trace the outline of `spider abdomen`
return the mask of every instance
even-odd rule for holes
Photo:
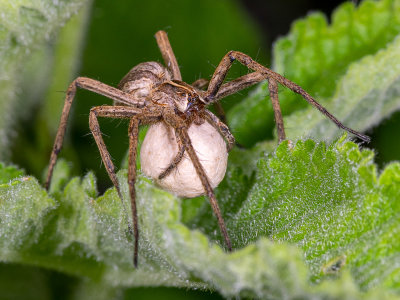
[[[176,141],[174,130],[163,122],[160,122],[151,126],[148,131],[141,148],[141,153],[140,157],[142,170],[144,174],[152,178],[161,187],[181,197],[195,197],[205,193],[204,189],[198,176],[191,160],[186,152],[180,162],[172,172],[163,179],[158,179],[159,175],[169,166],[171,162],[178,152],[178,145]],[[215,128],[207,122],[200,125],[192,124],[189,128],[188,133],[195,151],[213,189],[223,180],[226,171],[228,154],[226,144],[223,138]]]
[[[118,88],[133,95],[136,99],[146,99],[150,95],[152,90],[157,86],[166,81],[172,80],[170,73],[164,66],[157,62],[145,62],[139,64],[130,70],[123,78],[118,85]]]

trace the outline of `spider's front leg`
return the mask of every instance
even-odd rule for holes
[[[202,78],[200,78],[192,83],[191,85],[198,90],[199,94],[202,95],[205,93],[202,90],[207,88],[209,83],[209,80]],[[227,121],[225,112],[220,102],[216,101],[213,103],[219,119],[224,123],[227,124]]]
[[[204,96],[205,102],[212,103],[221,97],[221,93],[224,96],[234,93],[241,89],[241,85],[248,87],[246,80],[252,81],[252,84],[259,82],[265,79],[271,80],[279,83],[287,87],[296,93],[300,94],[302,97],[326,116],[340,128],[350,132],[364,141],[369,142],[371,138],[343,125],[338,119],[331,114],[302,88],[293,82],[287,79],[281,75],[263,66],[255,61],[249,56],[243,53],[236,51],[230,51],[225,55],[216,69],[210,82],[207,91]],[[229,82],[223,85],[224,80],[228,71],[235,60],[239,61],[241,64],[256,72],[240,77],[238,80]],[[273,83],[269,87],[271,98],[275,102],[273,105],[277,121],[282,119],[281,114],[275,107],[279,107],[278,103],[278,99],[275,86],[277,84]],[[283,123],[277,126],[281,126],[280,130],[284,133],[282,125]],[[283,135],[278,138],[280,139],[284,139]]]
[[[161,180],[170,174],[177,166],[182,159],[185,151],[185,148],[181,141],[180,137],[176,133],[176,141],[178,145],[178,152],[173,159],[169,165],[158,177],[159,180]]]
[[[227,125],[217,118],[214,114],[207,110],[205,110],[204,118],[208,122],[222,135],[226,142],[227,146],[228,153],[235,145],[235,138],[231,133]],[[158,177],[159,180],[161,180],[170,174],[178,165],[182,159],[185,151],[185,147],[181,141],[179,135],[176,134],[176,141],[178,145],[178,152],[173,159],[169,165]]]
[[[266,79],[264,74],[257,72],[244,75],[236,79],[222,85],[223,86],[218,86],[218,92],[213,96],[208,96],[208,97],[213,99],[212,101],[217,111],[218,115],[222,122],[226,124],[226,119],[224,111],[219,101],[218,100],[251,86],[262,81]],[[284,125],[282,115],[278,98],[278,87],[276,81],[271,78],[269,80],[269,88],[270,96],[272,103],[274,111],[275,121],[277,125],[278,139],[279,143],[283,141],[286,137],[284,129]],[[193,83],[193,85],[198,82],[198,84],[204,83],[201,79]],[[207,97],[208,93],[208,91],[204,97]],[[207,80],[207,84],[209,83]]]
[[[230,131],[228,126],[214,115],[214,114],[207,110],[205,110],[204,118],[215,128],[219,131],[219,132],[224,138],[227,144],[227,151],[229,152],[235,146],[236,142],[234,137]]]
[[[50,159],[47,176],[45,184],[45,188],[48,190],[49,188],[54,168],[58,155],[61,150],[67,125],[69,115],[72,104],[78,87],[84,89],[88,90],[107,97],[120,103],[139,107],[145,105],[140,100],[135,99],[129,94],[100,82],[86,77],[78,77],[68,87],[61,118]]]
[[[228,250],[232,252],[232,246],[221,212],[216,198],[213,190],[211,186],[204,170],[198,158],[190,140],[188,133],[186,128],[178,128],[177,131],[186,149],[200,179],[205,191],[207,196],[209,199],[214,213],[217,218],[217,221],[222,235],[225,241]]]
[[[232,251],[232,246],[221,212],[216,198],[210,182],[193,146],[188,133],[188,129],[186,125],[179,117],[172,112],[164,112],[163,118],[166,123],[170,126],[174,128],[187,152],[194,167],[204,189],[205,193],[209,199],[212,208],[217,220],[220,230],[225,242],[226,246],[229,251]]]

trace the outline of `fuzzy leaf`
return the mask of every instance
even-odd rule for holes
[[[24,172],[13,166],[5,166],[4,164],[0,163],[0,184],[7,183],[12,179],[13,179],[22,175],[23,175]]]
[[[347,72],[340,80],[337,85],[337,90],[330,102],[328,106],[328,110],[349,127],[358,129],[362,131],[366,131],[400,108],[400,53],[398,49],[400,48],[400,35],[393,42],[373,56],[368,56],[353,64],[349,68]],[[338,135],[339,129],[316,110],[312,108],[297,112],[287,117],[285,121],[288,137],[295,138],[306,134],[317,138],[326,139],[331,139]]]
[[[3,159],[9,155],[7,151],[13,123],[17,117],[25,116],[36,96],[41,94],[47,82],[42,78],[49,76],[51,64],[52,50],[51,43],[57,30],[83,5],[89,1],[85,0],[60,1],[42,0],[28,1],[24,0],[16,1],[0,1],[0,68],[1,72],[0,83],[0,147],[2,151],[0,155]],[[24,99],[18,99],[23,89]],[[22,104],[25,109],[20,109]]]
[[[318,144],[310,140],[304,142],[299,141],[295,148],[291,150],[284,146],[279,146],[273,157],[261,160],[258,166],[259,170],[255,184],[242,208],[230,222],[234,232],[241,232],[234,239],[238,245],[244,245],[266,233],[273,241],[297,243],[303,250],[306,261],[310,268],[313,280],[317,280],[329,274],[337,274],[343,268],[350,270],[356,282],[365,290],[377,285],[390,282],[392,288],[398,289],[400,285],[397,281],[400,261],[399,253],[400,237],[399,233],[400,223],[400,208],[398,200],[400,195],[400,165],[396,163],[388,166],[378,178],[375,166],[372,162],[373,153],[369,150],[360,151],[355,144],[338,142],[326,148],[323,143]],[[329,270],[333,264],[336,270]]]
[[[376,173],[371,150],[359,151],[356,145],[342,140],[327,147],[309,140],[298,142],[292,150],[283,142],[273,154],[260,161],[254,187],[244,194],[245,199],[236,213],[226,214],[229,230],[237,249],[233,254],[226,254],[217,243],[213,244],[201,230],[188,228],[181,221],[181,200],[153,186],[147,179],[140,177],[136,185],[141,236],[139,268],[135,270],[132,265],[132,238],[127,229],[127,214],[114,189],[108,190],[103,197],[96,198],[95,179],[90,172],[84,179],[73,178],[62,191],[54,191],[52,197],[48,196],[33,177],[24,177],[0,186],[0,257],[4,262],[36,265],[79,276],[89,277],[103,286],[120,287],[152,285],[215,289],[227,297],[237,296],[269,298],[287,298],[344,299],[372,299],[383,296],[382,287],[399,288],[398,267],[399,208],[397,203],[400,180],[400,165],[390,164],[379,178]],[[126,172],[122,171],[118,175],[126,201],[128,197]],[[315,285],[310,284],[309,279],[318,280],[333,276],[338,278]],[[219,193],[233,193],[228,184],[223,184]],[[353,280],[366,290],[375,289],[366,294],[359,292]],[[230,179],[243,178],[235,165],[229,172],[240,174]],[[66,164],[58,166],[57,173],[66,174]],[[222,199],[222,209],[227,203],[226,199]],[[209,238],[216,239],[211,233]]]
[[[329,108],[334,107],[332,103],[340,91],[341,86],[337,84],[343,82],[349,73],[356,67],[351,65],[368,55],[374,55],[379,49],[383,48],[400,33],[400,0],[392,0],[372,1],[368,0],[362,2],[356,9],[351,2],[346,2],[336,9],[332,17],[332,23],[328,25],[326,18],[322,13],[311,13],[307,18],[297,21],[293,25],[289,35],[277,41],[274,48],[274,55],[273,69],[301,86],[321,103]],[[228,115],[228,119],[239,142],[245,145],[250,145],[271,135],[271,131],[274,125],[272,107],[268,98],[268,86],[263,84],[246,99],[231,110]],[[398,104],[397,97],[393,97],[397,104],[392,104],[392,109],[382,110],[379,115],[364,114],[365,104],[359,105],[351,111],[347,108],[352,103],[340,102],[340,108],[345,116],[355,114],[366,123],[372,125],[388,116]],[[279,96],[283,113],[287,115],[297,110],[307,107],[307,112],[311,110],[306,102],[299,96],[281,86]],[[368,85],[356,79],[348,82],[347,88],[353,90],[361,89]],[[385,97],[379,97],[377,106],[384,106],[390,100],[381,98],[392,97],[386,93]],[[375,69],[365,69],[366,73],[356,75],[368,77],[375,75]],[[301,123],[295,125],[287,124],[289,130],[293,127],[302,127],[309,119],[303,118]],[[357,124],[356,130],[365,130],[370,127]],[[291,134],[290,138],[299,138],[298,132]],[[310,134],[307,127],[301,133]],[[400,64],[395,60],[392,64]],[[333,137],[330,132],[328,138]],[[386,78],[380,79],[386,82]]]

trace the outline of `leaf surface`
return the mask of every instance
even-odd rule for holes
[[[237,250],[229,255],[219,246],[218,235],[205,235],[202,228],[189,229],[182,221],[182,201],[152,185],[147,179],[140,177],[137,184],[138,204],[141,237],[139,269],[135,270],[132,265],[132,238],[127,230],[128,214],[124,210],[114,189],[108,190],[103,197],[96,198],[95,179],[90,172],[84,179],[75,178],[69,181],[63,190],[53,191],[53,196],[48,196],[33,177],[22,177],[0,187],[0,255],[3,261],[43,266],[70,274],[89,277],[111,287],[122,287],[150,285],[216,289],[225,296],[240,295],[250,297],[279,298],[285,295],[291,297],[312,297],[339,299],[345,294],[353,295],[348,299],[375,296],[383,287],[398,288],[398,247],[399,209],[397,201],[400,182],[400,165],[391,164],[378,177],[370,150],[359,151],[356,145],[343,139],[327,147],[309,140],[298,142],[292,150],[283,142],[273,154],[267,156],[259,162],[255,183],[235,213],[225,212],[229,231]],[[128,200],[125,171],[119,173],[123,193]],[[333,281],[325,280],[322,285],[311,285],[309,280],[318,281],[333,277],[341,277]],[[359,294],[353,280],[363,289],[375,291],[365,294]],[[218,193],[232,193],[229,185],[223,184]],[[65,172],[66,165],[58,164],[56,173]],[[232,166],[230,172],[240,175],[239,166]],[[230,181],[243,180],[242,176],[232,175]],[[228,203],[222,198],[221,204],[223,211]]]

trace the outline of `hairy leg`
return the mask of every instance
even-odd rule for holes
[[[165,110],[163,116],[165,122],[175,129],[192,162],[198,176],[203,186],[205,192],[210,201],[211,206],[216,217],[222,235],[225,241],[225,243],[229,251],[232,251],[232,246],[218,203],[212,188],[203,167],[200,162],[191,142],[187,131],[187,127],[184,122],[173,111]]]
[[[133,96],[120,90],[89,78],[81,77],[77,77],[69,86],[67,91],[64,105],[58,129],[50,159],[47,176],[45,184],[45,188],[48,190],[58,155],[61,150],[67,125],[70,110],[78,87],[84,89],[88,90],[107,97],[117,102],[137,107],[141,107],[144,103],[132,97]]]
[[[135,188],[136,174],[136,159],[138,139],[139,129],[139,122],[136,118],[132,118],[130,122],[128,131],[129,139],[129,154],[128,177],[128,182],[130,194],[131,202],[132,219],[133,223],[134,243],[134,248],[133,263],[136,268],[138,264],[138,248],[139,234],[138,221],[136,201],[136,192]]]
[[[209,84],[209,80],[202,78],[201,78],[190,84],[194,87],[199,90],[200,93],[198,94],[203,95],[202,90],[206,88],[207,88],[208,84]],[[215,109],[217,113],[218,117],[223,123],[227,124],[226,115],[221,103],[216,101],[216,102],[213,103]]]
[[[235,139],[229,130],[228,126],[225,124],[212,113],[206,109],[204,116],[207,121],[215,128],[219,131],[219,133],[223,136],[227,143],[227,151],[229,152],[235,145]],[[164,178],[170,174],[177,166],[182,159],[185,151],[185,148],[181,141],[179,136],[176,134],[176,139],[178,146],[178,152],[170,164],[158,177],[160,180]]]
[[[160,180],[164,178],[169,175],[172,171],[172,170],[176,168],[179,163],[182,159],[185,151],[185,148],[180,139],[179,135],[175,134],[176,136],[176,141],[178,145],[178,152],[175,156],[170,164],[158,177]]]
[[[326,116],[340,128],[345,130],[367,142],[371,141],[369,137],[345,126],[304,90],[299,86],[281,75],[263,66],[252,59],[252,58],[245,54],[237,51],[230,51],[225,55],[216,69],[211,80],[206,93],[204,99],[210,103],[214,102],[217,94],[220,89],[228,71],[235,60],[239,61],[242,64],[250,69],[254,70],[255,72],[263,75],[265,79],[272,79],[281,84],[287,87],[296,93],[300,94],[301,96]]]
[[[235,139],[234,137],[231,133],[228,126],[225,124],[212,113],[210,112],[211,111],[205,110],[205,115],[204,115],[206,119],[213,127],[217,129],[222,136],[223,136],[227,143],[227,151],[229,152],[235,145]]]
[[[171,46],[166,32],[164,31],[158,31],[155,35],[157,43],[159,47],[167,68],[172,71],[171,72],[174,80],[179,80],[181,81],[182,79],[179,67],[175,56]]]
[[[216,198],[213,190],[211,186],[204,170],[196,154],[189,137],[186,128],[180,128],[176,129],[181,138],[182,142],[186,149],[199,177],[201,181],[207,196],[209,198],[211,206],[216,217],[222,235],[225,241],[226,246],[229,251],[232,251],[232,246],[221,212]]]
[[[117,179],[116,174],[115,167],[112,161],[111,155],[109,153],[103,140],[98,120],[99,115],[104,117],[104,107],[107,111],[110,107],[99,106],[91,109],[89,116],[89,126],[98,148],[103,162],[110,179],[115,187],[120,198],[123,204],[122,198],[123,199],[120,189],[119,183]],[[141,113],[139,109],[136,114]]]
[[[129,142],[129,155],[128,180],[131,202],[131,206],[134,240],[134,249],[133,262],[135,267],[137,267],[138,259],[138,245],[139,235],[135,188],[136,172],[136,154],[139,122],[142,124],[149,124],[154,123],[160,120],[160,113],[148,112],[133,107],[119,106],[99,106],[91,109],[90,114],[89,124],[108,174],[116,189],[126,212],[126,209],[120,189],[118,180],[115,172],[115,168],[112,162],[110,154],[107,150],[102,136],[97,118],[102,117],[112,118],[131,119],[128,130]]]
[[[223,84],[220,86],[217,93],[213,98],[212,102],[216,101],[230,95],[249,87],[262,81],[266,80],[266,78],[264,74],[257,72],[253,72],[248,74],[247,74]]]
[[[284,128],[284,124],[280,106],[278,96],[278,87],[277,83],[274,79],[270,78],[268,82],[268,86],[270,94],[270,97],[272,104],[274,112],[276,126],[277,126],[278,139],[278,143],[280,143],[286,139],[285,131]]]
[[[209,84],[209,80],[203,78],[199,78],[201,79],[198,79],[191,84],[194,88],[201,90],[205,89],[208,85]]]

